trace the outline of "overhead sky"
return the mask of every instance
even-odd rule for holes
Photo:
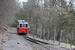
[[[27,2],[29,0],[19,0],[19,2]]]
[[[19,0],[19,2],[27,2],[29,0]],[[64,0],[68,2],[71,0]]]
[[[19,0],[19,2],[27,2],[29,0]],[[64,0],[68,2],[67,3],[68,4],[70,3],[68,3],[70,0]],[[72,3],[75,5],[75,2]],[[75,0],[72,0],[74,1],[75,1]]]

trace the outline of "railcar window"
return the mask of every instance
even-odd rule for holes
[[[21,24],[23,25],[24,28],[25,26],[25,24]]]
[[[28,26],[28,24],[26,24],[26,29]]]
[[[22,24],[20,24],[20,27],[22,27]]]

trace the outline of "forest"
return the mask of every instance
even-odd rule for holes
[[[67,1],[65,0],[27,0],[29,1],[25,3],[23,7],[24,8],[20,8],[22,9],[16,14],[17,20],[21,20],[19,19],[24,20],[28,22],[29,22],[30,29],[29,27],[30,31],[29,33],[31,34],[36,33],[33,35],[36,35],[41,38],[44,39],[44,35],[46,40],[47,38],[49,41],[49,39],[53,40],[54,38],[54,33],[55,35],[55,40],[58,41],[59,41],[75,45],[75,11],[74,7],[75,5],[73,4],[73,0],[70,0],[67,4]],[[61,33],[62,31],[62,35]],[[61,41],[60,39],[61,37]]]
[[[16,3],[15,0],[0,0],[0,8],[1,6],[0,11],[0,30],[3,30],[3,28],[6,30],[4,27],[4,26],[7,27],[16,26],[17,24],[17,20],[24,20],[28,22],[29,24],[29,28],[30,26],[29,30],[29,34],[32,34],[33,36],[37,36],[37,37],[48,40],[53,40],[53,43],[55,43],[55,41],[58,41],[60,45],[60,42],[67,43],[73,45],[75,45],[75,7],[74,0],[69,0],[69,2],[68,2],[65,0],[28,0],[28,2],[25,2],[23,7],[21,8],[20,9],[20,5],[17,1]],[[1,38],[2,33],[0,36]]]

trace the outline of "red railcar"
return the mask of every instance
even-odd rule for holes
[[[18,34],[25,34],[25,36],[28,32],[28,29],[29,25],[28,27],[28,22],[18,22],[18,26],[17,30]]]

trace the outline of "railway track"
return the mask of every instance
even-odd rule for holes
[[[55,44],[47,43],[47,42],[42,41],[38,39],[35,39],[35,38],[28,36],[23,35],[23,36],[19,35],[24,38],[25,40],[27,40],[27,43],[29,41],[29,43],[33,44],[32,43],[35,43],[34,45],[36,45],[37,44],[37,47],[39,45],[43,46],[43,48],[46,48],[47,50],[70,50],[70,49],[65,49],[65,47],[60,47],[59,45],[55,45]],[[12,34],[16,34],[17,32],[16,28],[14,29],[14,28],[12,28],[12,32],[8,32]],[[73,50],[75,50],[74,48]],[[56,47],[56,46],[58,46]],[[31,42],[32,42],[32,43]],[[36,47],[36,46],[35,47]],[[62,49],[61,49],[62,48]]]
[[[36,40],[35,39],[28,36],[24,36],[22,37],[31,42],[42,46],[48,50],[50,50],[50,49],[43,45],[45,44],[46,44],[46,43]],[[36,50],[37,50],[37,49],[36,48]]]
[[[67,50],[69,49],[64,49],[62,46],[62,49],[61,49],[54,47],[58,45],[51,44],[37,39],[33,38],[29,36],[24,36],[22,37],[29,41],[37,44],[42,46],[48,50]]]
[[[47,43],[37,40],[33,38],[31,38],[27,36],[26,38],[27,40],[40,45],[47,49],[47,50],[51,50],[44,45],[44,44],[48,44]]]

